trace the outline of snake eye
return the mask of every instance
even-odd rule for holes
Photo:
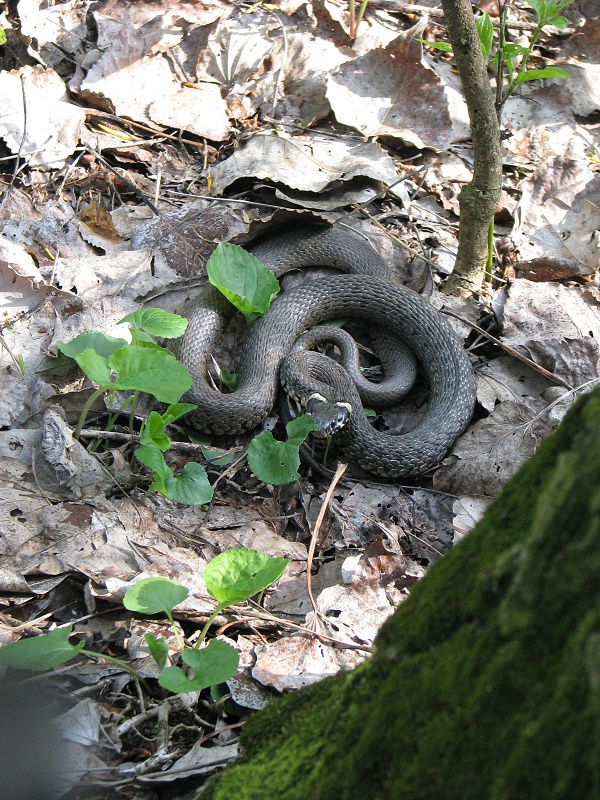
[[[347,403],[337,403],[333,406],[336,410],[336,414],[332,422],[335,431],[341,429],[349,420],[351,412],[351,406]]]

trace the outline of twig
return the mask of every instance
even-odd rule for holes
[[[27,108],[25,88],[25,77],[22,73],[20,82],[21,86],[23,110],[23,131],[18,151],[15,157],[15,164],[13,173],[11,178],[10,185],[12,187],[19,171],[19,161],[26,138],[27,134]]]
[[[551,381],[562,386],[570,391],[574,391],[573,387],[565,381],[553,373],[547,370],[529,358],[523,355],[515,349],[506,344],[475,324],[461,316],[447,309],[441,308],[441,313],[448,315],[466,324],[514,357],[535,371],[536,371]]]
[[[242,620],[247,616],[253,617],[280,627],[293,629],[308,635],[314,636],[324,643],[329,643],[333,644],[339,649],[345,649],[358,650],[366,652],[372,652],[373,648],[369,646],[349,643],[335,638],[327,634],[314,631],[299,623],[279,618],[273,615],[251,611],[237,611]]]
[[[0,347],[4,348],[12,360],[17,370],[21,373],[21,365],[17,357],[12,350],[5,340],[1,328],[0,329]]]
[[[307,562],[307,589],[317,619],[319,614],[314,596],[312,590],[312,577],[311,573],[313,560],[320,529],[322,523],[330,501],[334,491],[340,479],[343,475],[348,465],[343,463],[339,463],[322,505],[312,533]]]
[[[161,215],[157,207],[137,187],[109,164],[108,161],[95,150],[89,146],[85,145],[85,150],[91,154],[101,162],[103,166],[116,176],[120,180],[124,183],[133,191],[140,201],[147,205],[157,217]]]
[[[564,402],[569,395],[576,395],[583,390],[592,387],[600,382],[600,378],[596,378],[579,385],[563,394],[550,403],[533,417],[529,420],[521,425],[517,426],[514,430],[525,429],[530,427],[556,406]]]
[[[111,441],[127,443],[138,443],[140,439],[140,435],[113,431],[107,431],[83,429],[80,434],[80,438],[99,439],[105,439]],[[201,453],[205,450],[215,450],[215,457],[221,458],[224,454],[222,450],[206,445],[185,442],[171,441],[170,449],[186,452]],[[228,452],[241,452],[242,447],[233,447]]]

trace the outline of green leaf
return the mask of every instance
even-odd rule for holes
[[[191,505],[204,505],[210,502],[213,496],[213,488],[210,483],[205,468],[195,462],[187,462],[181,473],[165,480],[165,495],[175,502]]]
[[[255,550],[241,548],[229,550],[217,556],[211,560],[205,569],[203,578],[209,592],[218,602],[222,606],[238,603],[247,599],[258,593],[275,581],[282,575],[288,562],[286,558],[273,558]]]
[[[161,451],[155,445],[142,445],[134,451],[135,457],[143,464],[153,471],[153,481],[148,491],[157,491],[167,497],[166,481],[173,478],[173,472],[167,465]]]
[[[564,30],[567,26],[571,24],[572,21],[561,15],[552,18],[548,20],[545,24],[554,26],[560,30]]]
[[[225,373],[220,371],[219,375],[220,379],[225,386],[234,392],[237,388],[239,380],[239,377],[237,373]]]
[[[127,590],[123,599],[123,605],[127,610],[150,615],[170,611],[177,605],[185,600],[189,594],[188,589],[180,584],[167,578],[151,577],[140,580]]]
[[[164,637],[157,638],[152,634],[149,633],[144,635],[150,654],[161,670],[164,669],[167,662],[169,649],[168,648],[168,644]]]
[[[115,351],[129,344],[126,340],[110,336],[100,332],[87,331],[80,334],[67,343],[57,342],[57,349],[69,357],[75,359],[85,351],[92,348],[98,355],[108,359]]]
[[[527,70],[526,72],[518,74],[516,83],[519,84],[526,81],[536,80],[550,78],[561,78],[570,80],[569,74],[564,70],[558,67],[549,66],[542,69],[532,70]]]
[[[2,29],[0,29],[0,46],[2,46],[6,43],[7,39],[5,31]]]
[[[205,648],[200,649],[192,648],[185,648],[182,654],[182,659],[185,664],[194,670],[194,682],[200,681],[204,684],[202,688],[225,682],[236,673],[239,662],[239,653],[235,647],[220,639],[211,639]]]
[[[291,421],[285,428],[290,436],[285,442],[276,440],[270,431],[265,431],[254,438],[250,443],[247,455],[248,463],[253,474],[263,482],[275,485],[281,485],[299,479],[298,471],[300,463],[299,447],[311,430],[315,430],[317,426],[309,415],[304,415]]]
[[[546,0],[524,0],[534,10],[538,17],[542,16],[545,12],[546,6]]]
[[[222,640],[212,639],[205,648],[199,650],[187,648],[182,652],[182,660],[195,671],[193,679],[189,679],[179,667],[168,667],[160,673],[158,680],[160,686],[174,693],[182,693],[201,690],[215,684],[221,683],[232,677],[237,670],[239,659],[238,651],[233,647]]]
[[[416,41],[417,41],[431,48],[440,50],[447,53],[452,54],[452,48],[450,44],[446,42],[438,42],[431,40],[426,40],[422,38],[416,37]]]
[[[287,443],[298,448],[305,440],[309,433],[317,429],[317,425],[313,419],[309,414],[304,414],[291,420],[286,424],[286,430],[288,437]]]
[[[131,340],[131,344],[137,345],[159,347],[151,336],[143,331],[133,327],[130,330]]]
[[[196,405],[189,403],[176,403],[171,405],[163,412],[161,416],[165,427],[174,422],[181,417],[197,408]]]
[[[505,62],[512,61],[514,58],[527,55],[529,52],[529,48],[514,44],[510,43],[504,45],[502,53],[502,60]],[[498,54],[497,52],[492,60],[493,64],[497,62]]]
[[[167,465],[161,451],[154,445],[140,445],[134,452],[135,457],[143,464],[154,472],[164,480],[171,478],[173,474],[171,469]]]
[[[279,290],[279,285],[275,277],[261,264],[259,260],[242,248],[230,243],[220,243],[207,262],[207,274],[211,283],[218,288],[231,303],[242,312],[248,322],[264,313]]]
[[[481,16],[477,18],[476,23],[478,33],[484,58],[486,60],[491,51],[493,42],[493,35],[494,31],[492,22],[488,13],[484,12]]]
[[[7,644],[0,648],[0,664],[8,667],[38,671],[47,670],[73,659],[85,647],[85,641],[81,641],[76,645],[71,645],[68,640],[72,632],[72,624],[64,628],[57,629],[47,634]]]
[[[180,667],[174,666],[164,668],[158,676],[158,682],[161,687],[176,694],[197,691],[193,681],[189,679]]]
[[[546,18],[557,13],[571,4],[574,0],[525,0],[525,2],[533,8],[540,17]]]
[[[192,386],[192,378],[183,365],[179,363],[173,354],[162,348],[150,348],[138,345],[129,345],[114,352],[109,360],[109,365],[117,375],[113,385],[115,389],[147,392],[160,401],[166,403],[176,403],[180,398]]]
[[[140,441],[141,445],[153,446],[164,452],[169,449],[171,442],[169,437],[163,433],[164,423],[162,415],[155,411],[151,411],[145,423],[140,436]]]
[[[550,24],[562,29],[568,24],[570,24],[570,21],[561,16],[558,16],[558,12],[570,5],[574,0],[526,0],[527,4],[534,10],[543,26]]]
[[[75,357],[79,366],[86,375],[96,384],[101,387],[107,387],[111,386],[111,370],[107,360],[103,357],[97,354],[95,350],[90,348]]]
[[[248,464],[252,472],[257,478],[265,483],[276,485],[282,485],[297,480],[299,476],[298,469],[300,465],[299,451],[297,446],[289,446],[288,443],[276,440],[270,431],[264,431],[253,439],[250,443],[247,455]]]
[[[189,505],[204,505],[212,500],[213,488],[208,480],[206,470],[196,462],[187,462],[180,474],[174,475],[172,471],[167,465],[160,449],[152,444],[143,444],[135,450],[134,454],[139,461],[153,471],[153,482],[149,489],[159,492],[173,501]]]
[[[157,336],[165,339],[176,338],[182,336],[186,329],[189,321],[184,317],[155,308],[149,308],[140,310],[128,315],[119,322],[126,322],[139,329],[153,336]]]

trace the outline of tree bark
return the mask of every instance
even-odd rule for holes
[[[459,197],[460,211],[459,246],[453,274],[446,281],[443,291],[448,294],[470,295],[479,291],[484,278],[488,254],[488,233],[491,220],[497,209],[500,197],[502,173],[500,136],[494,98],[482,53],[470,0],[442,0],[448,33],[461,81],[470,119],[474,160],[472,181],[461,192]]]
[[[600,465],[600,391],[581,398],[554,434],[546,439],[535,456],[518,471],[491,505],[478,527],[434,566],[380,632],[374,655],[359,668],[273,702],[248,722],[242,733],[243,756],[211,784],[200,800],[457,800],[594,800],[600,796]]]

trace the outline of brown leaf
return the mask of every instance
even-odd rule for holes
[[[328,82],[327,97],[339,122],[352,126],[367,136],[391,136],[423,148],[445,150],[451,142],[451,125],[447,100],[441,80],[421,59],[421,45],[412,38],[415,34],[412,29],[395,39],[384,49],[378,49],[343,65],[330,75]]]

